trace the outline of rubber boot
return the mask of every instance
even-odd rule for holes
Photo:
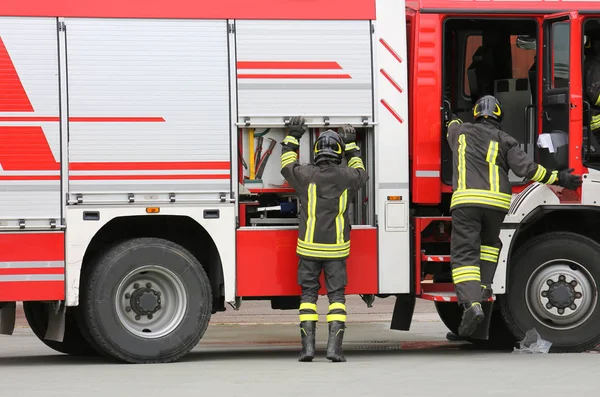
[[[472,302],[464,305],[464,309],[461,323],[459,327],[459,336],[463,337],[467,337],[471,335],[475,330],[480,322],[484,320],[484,313],[480,302]]]
[[[334,362],[345,362],[346,359],[342,350],[342,346],[345,329],[345,322],[335,321],[331,321],[329,324],[329,335],[327,347],[326,358]]]
[[[302,350],[299,359],[300,362],[311,362],[315,355],[315,339],[316,321],[304,321],[300,323]]]
[[[465,339],[460,336],[452,332],[448,332],[446,335],[446,339],[450,341],[462,341]]]

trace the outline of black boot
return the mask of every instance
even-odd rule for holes
[[[316,321],[304,321],[300,323],[302,348],[301,353],[299,359],[300,362],[311,362],[315,355],[315,337]]]
[[[335,321],[330,321],[329,324],[329,335],[327,347],[326,358],[334,362],[345,362],[346,360],[342,350],[342,346],[343,338],[345,330],[345,322]]]
[[[448,332],[446,335],[446,339],[450,341],[461,341],[465,339],[458,335],[457,335],[452,332]]]
[[[459,336],[463,337],[467,337],[471,335],[475,330],[480,322],[484,320],[484,313],[480,302],[472,302],[464,305],[464,309],[461,323],[459,327]]]

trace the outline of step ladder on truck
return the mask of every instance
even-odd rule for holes
[[[409,331],[416,298],[433,300],[443,322],[455,333],[461,316],[449,275],[452,221],[448,210],[452,189],[451,154],[445,141],[445,121],[451,112],[469,122],[472,103],[482,93],[494,93],[505,105],[506,129],[535,160],[549,167],[571,167],[585,176],[582,188],[575,192],[523,181],[513,175],[515,194],[500,235],[503,245],[493,287],[495,294],[488,339],[471,342],[510,346],[534,326],[555,351],[584,351],[600,342],[600,309],[597,304],[597,281],[600,277],[597,193],[600,163],[595,163],[589,131],[592,102],[583,95],[582,54],[600,11],[590,2],[521,1],[513,2],[438,0],[324,0],[310,5],[284,0],[278,8],[265,0],[244,4],[230,0],[205,5],[188,0],[152,3],[143,8],[112,0],[90,4],[31,0],[0,4],[0,242],[0,332],[12,334],[16,303],[21,301],[31,329],[41,341],[57,351],[74,355],[104,355],[132,363],[173,362],[186,355],[201,339],[213,314],[228,309],[243,310],[242,300],[268,300],[275,311],[299,309],[296,246],[299,206],[297,196],[280,174],[280,148],[290,117],[304,115],[309,129],[300,142],[300,162],[311,161],[312,145],[320,132],[349,123],[355,126],[369,180],[348,203],[352,228],[347,293],[361,296],[370,307],[379,298],[396,298],[390,328]],[[538,135],[557,146],[537,148]]]

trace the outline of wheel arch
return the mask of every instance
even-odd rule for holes
[[[600,207],[575,205],[550,205],[537,207],[524,218],[517,227],[511,240],[508,257],[507,277],[513,265],[513,258],[518,254],[519,250],[523,247],[530,241],[540,235],[553,232],[568,232],[578,234],[589,238],[600,244],[600,229],[591,227],[600,223]]]
[[[213,299],[213,312],[224,310],[225,284],[222,255],[214,238],[205,227],[196,220],[188,215],[171,214],[161,214],[143,215],[119,215],[111,218],[93,232],[85,242],[89,241],[81,257],[81,268],[69,276],[70,285],[81,286],[81,274],[98,256],[103,254],[109,248],[119,243],[133,238],[148,237],[162,238],[181,245],[197,258],[205,270],[210,280]],[[78,302],[78,293],[75,300]]]

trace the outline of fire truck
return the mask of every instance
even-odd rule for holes
[[[551,169],[573,168],[585,178],[578,192],[530,182],[511,174],[515,192],[500,235],[503,245],[493,285],[495,293],[488,340],[471,342],[496,346],[510,345],[534,327],[559,352],[581,352],[600,344],[600,309],[597,296],[600,279],[600,160],[589,128],[596,99],[586,98],[582,71],[587,42],[600,27],[600,8],[595,2],[575,1],[364,0],[278,1],[273,0],[201,2],[186,0],[72,2],[64,0],[24,0],[0,4],[0,333],[13,333],[16,303],[20,301],[34,334],[53,350],[73,355],[100,355],[130,363],[173,362],[186,355],[203,338],[212,314],[228,309],[240,310],[243,300],[266,300],[275,311],[299,309],[296,246],[299,203],[294,191],[280,175],[280,148],[290,117],[303,115],[309,130],[300,141],[300,162],[311,162],[313,143],[320,132],[347,123],[354,125],[370,179],[347,204],[352,227],[347,290],[371,306],[377,297],[396,299],[390,328],[408,332],[417,298],[434,301],[443,323],[456,333],[461,314],[450,278],[449,240],[452,228],[449,206],[452,191],[452,155],[446,141],[446,123],[452,114],[470,122],[475,99],[491,93],[504,103],[504,126],[532,159]]]

